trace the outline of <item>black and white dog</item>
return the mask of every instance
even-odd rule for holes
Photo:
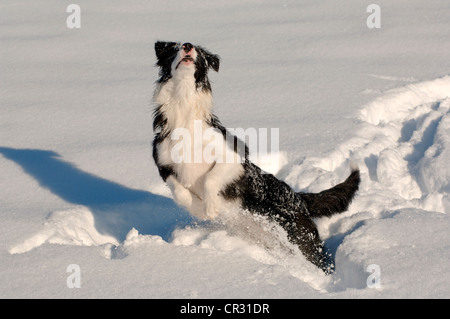
[[[345,211],[351,202],[359,186],[360,178],[359,170],[355,167],[346,181],[332,188],[316,194],[295,192],[287,184],[271,175],[265,173],[248,159],[248,147],[241,141],[229,133],[212,112],[213,102],[210,83],[207,74],[210,68],[217,72],[220,64],[219,56],[209,52],[204,48],[187,43],[165,42],[157,41],[155,45],[159,78],[154,95],[155,108],[153,127],[155,134],[153,145],[153,156],[161,177],[169,186],[176,202],[196,217],[203,220],[216,218],[221,208],[226,204],[233,203],[245,210],[265,216],[283,227],[291,243],[296,244],[308,260],[328,274],[334,272],[334,263],[332,257],[325,251],[323,242],[320,238],[313,218],[331,215]],[[203,130],[213,129],[225,143],[218,143],[217,137],[203,138],[192,143],[183,143],[181,149],[179,140],[173,137],[173,133],[182,129],[184,142],[192,142],[199,135],[194,131],[199,128]],[[208,160],[202,156],[212,143],[215,147]]]

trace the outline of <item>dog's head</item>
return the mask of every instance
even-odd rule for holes
[[[190,43],[185,43],[167,42],[159,41],[155,43],[155,49],[157,60],[157,66],[160,67],[160,79],[157,81],[162,84],[168,81],[178,73],[181,72],[191,71],[194,78],[197,89],[207,91],[211,90],[210,84],[207,75],[209,68],[211,68],[218,73],[220,61],[219,56],[211,53],[205,49],[199,46],[195,46]]]

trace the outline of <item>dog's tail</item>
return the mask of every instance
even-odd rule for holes
[[[360,175],[359,168],[355,165],[351,165],[351,174],[345,181],[327,190],[317,193],[297,193],[305,202],[310,214],[313,218],[326,216],[329,217],[337,213],[343,212],[347,210],[355,194],[359,187],[360,179]]]

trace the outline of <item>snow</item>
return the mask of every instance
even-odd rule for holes
[[[81,9],[81,29],[67,29],[67,3],[51,0],[36,2],[4,0],[0,6],[2,53],[0,57],[0,229],[0,297],[5,298],[417,298],[450,298],[449,248],[450,211],[450,59],[450,10],[447,0],[377,1],[381,9],[381,29],[369,29],[366,24],[368,4],[353,0],[338,4],[334,1],[162,1],[77,1]],[[360,190],[348,212],[317,221],[320,234],[336,258],[336,274],[325,276],[292,247],[279,227],[232,209],[217,222],[197,222],[174,204],[151,159],[151,99],[157,74],[153,48],[155,40],[190,41],[222,56],[219,74],[211,74],[216,113],[227,128],[279,128],[280,138],[279,152],[261,159],[262,166],[299,191],[320,191],[342,181],[355,163],[361,169],[362,179]],[[67,287],[68,265],[80,265],[81,288]],[[379,279],[380,288],[370,288],[369,277]]]

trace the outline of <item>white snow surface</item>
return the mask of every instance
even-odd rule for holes
[[[416,298],[449,298],[450,224],[450,7],[447,0],[380,0],[381,29],[369,29],[366,24],[368,3],[357,1],[196,1],[77,1],[81,8],[81,29],[66,28],[67,6],[73,2],[50,0],[33,2],[5,0],[0,4],[0,190],[0,298]],[[211,74],[216,113],[227,128],[279,128],[280,143],[277,166],[265,157],[266,168],[298,191],[318,192],[344,180],[350,171],[350,165],[359,165],[362,177],[361,188],[347,213],[317,220],[319,232],[336,259],[336,273],[326,277],[289,244],[281,228],[242,212],[229,210],[217,222],[198,222],[174,204],[151,159],[151,99],[157,74],[153,46],[156,40],[187,41],[201,45],[222,57],[219,74]],[[80,266],[81,288],[69,288],[66,284],[71,263]],[[372,288],[371,275],[377,275],[378,288]],[[366,271],[375,265],[380,268],[378,274]]]

